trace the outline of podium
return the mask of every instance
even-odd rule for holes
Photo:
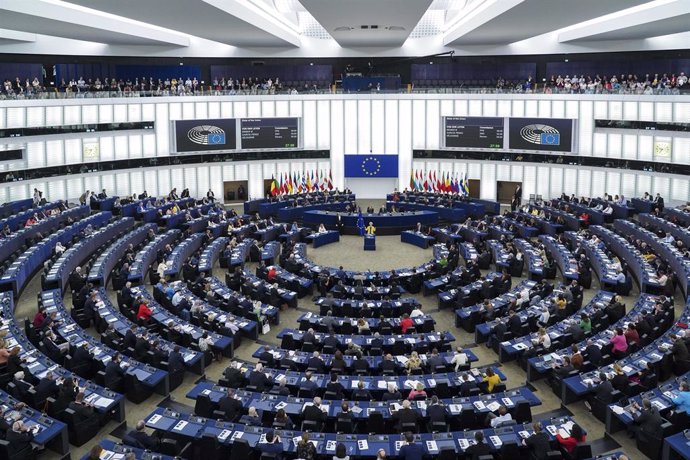
[[[364,235],[364,250],[367,251],[375,251],[376,249],[376,240],[375,236]]]

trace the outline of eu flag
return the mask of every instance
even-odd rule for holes
[[[345,159],[344,163],[345,169],[345,177],[362,178],[383,178],[398,177],[398,155],[345,155]]]
[[[540,137],[540,141],[541,145],[560,145],[560,134],[558,133],[541,133]]]
[[[225,133],[210,133],[208,136],[208,144],[211,145],[222,145],[226,143],[225,140]]]

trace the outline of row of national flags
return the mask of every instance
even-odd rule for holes
[[[416,191],[451,193],[465,195],[469,195],[469,180],[466,173],[458,174],[459,173],[442,172],[437,175],[437,171],[430,171],[426,172],[419,170],[413,170],[411,174],[409,186],[411,190]]]
[[[319,191],[329,191],[334,189],[333,185],[332,172],[329,170],[326,174],[325,170],[313,171],[299,173],[295,172],[291,173],[280,173],[276,179],[274,175],[271,180],[270,193],[273,196],[312,192]]]

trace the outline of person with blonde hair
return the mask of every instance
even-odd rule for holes
[[[308,431],[303,432],[300,440],[298,441],[296,446],[297,458],[305,460],[313,460],[316,455],[316,449],[314,445],[310,440],[310,435]]]
[[[424,385],[420,382],[416,382],[415,386],[410,392],[407,399],[410,400],[414,400],[416,396],[421,395],[423,395],[426,399],[427,395]]]
[[[406,364],[406,369],[408,374],[412,373],[412,372],[421,368],[422,363],[417,352],[413,351],[410,356]]]

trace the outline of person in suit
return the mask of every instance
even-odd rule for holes
[[[155,451],[159,444],[159,439],[153,436],[147,434],[145,430],[146,426],[144,420],[139,420],[136,424],[134,429],[128,432],[122,440],[133,441],[132,446],[140,448]]]
[[[586,356],[588,361],[589,361],[596,366],[600,365],[602,361],[602,353],[600,348],[590,339],[587,339],[587,345],[585,351]]]
[[[308,371],[305,374],[304,378],[305,380],[300,383],[300,387],[298,388],[303,389],[309,391],[315,392],[318,388],[318,384],[312,380],[312,372]]]
[[[395,373],[397,366],[391,354],[386,354],[381,362],[379,366],[382,372],[391,372]]]
[[[548,434],[544,432],[541,423],[536,422],[531,425],[535,433],[526,439],[522,439],[522,444],[530,449],[530,460],[545,460],[548,458],[547,454],[551,449],[550,441]]]
[[[275,460],[283,460],[283,445],[280,437],[274,433],[275,432],[271,430],[266,433],[265,438],[267,442],[257,444],[257,448],[260,452],[265,453],[275,454]]]
[[[277,378],[272,390],[271,388],[271,393],[276,394],[283,396],[290,396],[290,390],[286,385],[287,381],[285,377]]]
[[[180,347],[176,344],[173,349],[169,354],[167,359],[168,361],[168,371],[172,373],[182,370],[185,368],[184,360],[182,355],[180,352]]]
[[[12,425],[12,429],[6,432],[5,439],[9,444],[9,451],[16,453],[31,450],[31,443],[34,437],[34,434],[29,427],[25,425],[21,420],[16,420]]]
[[[316,343],[315,332],[313,328],[310,328],[303,334],[302,339],[302,343],[312,343],[312,344]]]
[[[422,460],[425,454],[425,451],[422,444],[415,443],[415,437],[413,433],[407,432],[405,435],[405,444],[401,446],[398,454],[398,458],[402,460]]]
[[[662,426],[664,422],[657,408],[652,405],[650,400],[646,398],[643,398],[641,407],[637,402],[632,403],[640,412],[638,416],[634,418],[634,425],[632,428],[633,433],[640,443],[644,443],[650,441],[650,439],[658,439],[663,438],[663,431]]]
[[[491,455],[491,449],[484,441],[484,435],[482,431],[476,431],[474,437],[476,443],[468,447],[465,451],[465,457],[469,460],[478,460],[482,455]]]
[[[612,401],[612,395],[614,388],[604,372],[599,372],[599,378],[600,382],[596,387],[592,389],[593,393],[594,394],[589,396],[587,401],[585,401],[585,405],[591,413],[592,407],[592,398],[595,398],[599,401],[604,404],[610,404]]]
[[[58,391],[58,387],[54,376],[52,372],[53,371],[49,371],[44,378],[41,379],[38,384],[34,387],[36,394],[36,401],[44,401],[49,397],[53,397],[57,395]]]
[[[430,373],[434,373],[436,368],[441,367],[445,368],[446,364],[443,358],[441,357],[437,348],[433,348],[431,352],[431,356],[427,357],[427,368]]]
[[[394,382],[387,382],[387,391],[383,394],[382,399],[384,401],[396,401],[402,398],[400,391],[398,391],[397,386]]]
[[[655,199],[653,200],[654,206],[660,210],[658,211],[663,211],[664,207],[664,201],[663,197],[660,196],[660,193],[657,193]]]
[[[271,382],[269,377],[263,372],[263,366],[261,363],[257,363],[254,370],[250,372],[248,380],[248,385],[256,387],[258,392],[263,392],[271,386]]]
[[[397,411],[392,415],[392,419],[395,423],[399,431],[403,428],[403,424],[407,424],[412,423],[416,424],[420,423],[421,416],[417,410],[412,409],[410,400],[403,400],[402,404],[402,408]]]
[[[107,387],[111,389],[116,390],[120,387],[120,383],[124,380],[125,370],[121,366],[121,358],[120,353],[116,352],[106,366],[104,371],[105,375],[104,379]]]
[[[432,423],[435,422],[441,422],[446,423],[448,419],[449,415],[448,411],[446,406],[441,403],[437,395],[432,396],[430,405],[427,408],[427,415]]]
[[[86,276],[82,272],[81,266],[77,266],[74,271],[70,274],[69,278],[70,288],[73,291],[79,292],[86,283]]]
[[[320,374],[324,373],[325,366],[323,360],[322,360],[318,351],[314,351],[312,355],[307,364],[308,369],[315,373]]]
[[[369,364],[367,360],[365,360],[360,350],[355,355],[355,359],[352,364],[352,368],[354,373],[368,373],[369,368]]]
[[[382,349],[383,345],[383,340],[380,334],[377,330],[377,332],[375,332],[371,340],[370,345],[370,349]]]
[[[81,423],[88,424],[98,423],[98,419],[93,410],[93,406],[84,402],[85,392],[79,392],[74,400],[68,404],[68,408],[75,412],[76,418],[76,423],[79,424]]]
[[[75,368],[83,366],[90,366],[92,361],[92,356],[89,351],[88,343],[84,343],[81,347],[77,347],[72,357],[72,366]]]
[[[460,384],[459,391],[461,396],[469,396],[472,389],[479,388],[475,380],[470,378],[469,373],[463,373],[461,377],[462,381],[461,386]]]
[[[135,347],[137,338],[136,333],[136,329],[137,329],[135,325],[132,325],[127,331],[125,334],[124,341],[124,347],[127,348],[133,348]]]
[[[245,377],[241,371],[241,367],[240,363],[233,361],[225,370],[223,374],[224,379],[228,382],[228,386],[234,388],[239,388],[243,387],[246,383]]]
[[[342,384],[338,380],[338,373],[331,373],[330,380],[328,384],[327,382],[326,389],[327,392],[331,392],[336,394],[336,399],[342,399],[343,397],[344,388]]]
[[[356,401],[369,401],[374,399],[371,394],[365,387],[364,382],[360,380],[357,385],[357,389],[352,392],[352,399]]]
[[[321,397],[314,397],[313,404],[309,405],[305,407],[302,414],[304,421],[309,421],[317,423],[317,428],[320,430],[325,422],[327,417],[325,412],[321,408]]]
[[[340,213],[337,213],[336,217],[336,221],[335,225],[338,232],[341,234],[343,233],[344,226],[344,222]]]
[[[228,388],[226,394],[219,401],[218,406],[220,411],[224,413],[225,420],[230,422],[234,421],[241,412],[243,407],[241,402],[235,396],[235,390],[231,388]]]

